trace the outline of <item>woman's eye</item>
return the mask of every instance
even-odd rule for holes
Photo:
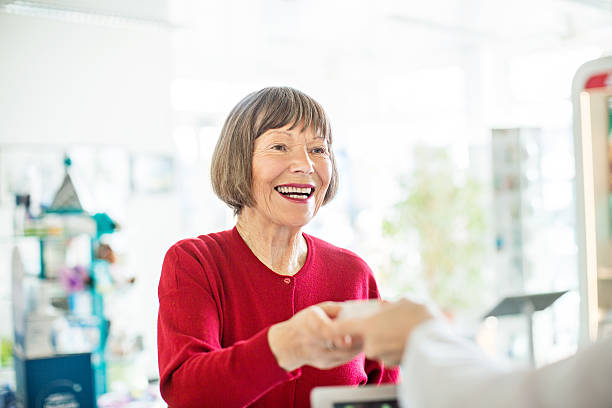
[[[278,144],[280,145],[274,145],[270,148],[272,148],[272,150],[282,151],[286,151],[287,149],[285,145],[284,145]]]
[[[312,152],[318,154],[326,154],[327,152],[326,148],[324,147],[316,147],[312,149]]]

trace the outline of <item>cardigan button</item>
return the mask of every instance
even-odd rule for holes
[[[291,283],[291,279],[289,278],[284,278],[283,281],[285,284],[289,284]]]

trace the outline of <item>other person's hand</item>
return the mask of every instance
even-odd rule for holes
[[[414,328],[433,317],[432,313],[424,304],[416,303],[406,299],[395,302],[385,302],[379,312],[363,318],[354,318],[334,321],[334,329],[337,339],[343,339],[350,336],[354,345],[363,344],[363,350],[368,358],[383,361],[385,365],[395,366],[401,362],[407,340]]]
[[[307,308],[297,313],[289,320],[271,326],[268,332],[268,341],[271,349],[281,367],[288,371],[294,370],[304,365],[308,365],[321,369],[328,369],[345,363],[353,359],[361,350],[360,345],[353,345],[349,336],[338,336],[332,327],[334,318],[338,315],[342,304],[333,302],[324,302]]]

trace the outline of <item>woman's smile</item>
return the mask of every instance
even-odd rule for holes
[[[282,184],[284,185],[279,185],[274,188],[282,197],[288,200],[293,202],[302,204],[306,204],[308,200],[312,197],[315,190],[315,186],[308,184]]]

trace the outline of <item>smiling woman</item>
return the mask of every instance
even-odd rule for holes
[[[159,287],[158,344],[161,394],[171,407],[223,406],[308,407],[310,391],[317,386],[375,384],[397,381],[398,371],[384,368],[381,363],[365,359],[358,345],[335,339],[331,323],[340,310],[337,304],[328,302],[379,297],[377,285],[367,264],[355,254],[303,233],[302,229],[334,195],[337,188],[337,177],[329,123],[321,106],[310,97],[292,88],[266,88],[245,97],[229,114],[214,152],[211,169],[213,189],[221,199],[234,209],[238,221],[233,229],[180,241],[168,250],[163,264]]]

